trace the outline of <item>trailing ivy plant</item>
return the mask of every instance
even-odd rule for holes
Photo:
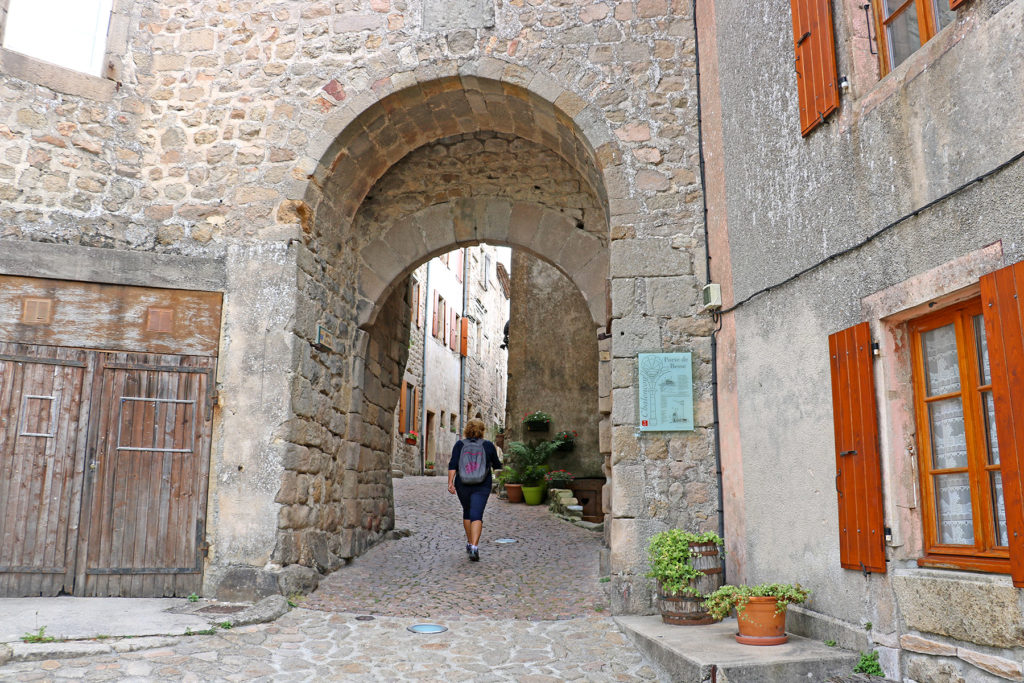
[[[777,605],[776,614],[785,612],[788,604],[796,604],[803,603],[809,597],[810,591],[797,584],[774,584],[744,585],[737,586],[731,585],[725,585],[708,595],[702,604],[703,608],[712,616],[718,619],[726,618],[733,607],[741,614],[752,597],[772,597],[777,599]]]
[[[704,574],[693,567],[690,544],[713,544],[719,547],[724,543],[723,539],[713,532],[708,532],[697,534],[679,529],[671,529],[655,534],[652,538],[648,547],[648,552],[651,569],[647,576],[658,580],[663,591],[668,594],[697,596],[701,594],[690,585],[691,581]]]

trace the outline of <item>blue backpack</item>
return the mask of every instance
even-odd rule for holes
[[[488,460],[482,440],[468,440],[464,439],[460,441],[462,445],[458,467],[458,473],[461,483],[470,485],[482,483],[486,479],[488,472]]]

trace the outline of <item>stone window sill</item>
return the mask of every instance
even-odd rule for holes
[[[118,85],[112,80],[68,69],[0,47],[0,73],[55,90],[68,95],[80,96],[99,101],[110,101]]]

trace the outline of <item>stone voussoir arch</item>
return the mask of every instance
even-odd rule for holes
[[[409,71],[396,72],[376,82],[373,90],[351,94],[329,112],[319,130],[312,135],[308,156],[298,165],[311,170],[308,181],[298,191],[312,214],[314,230],[323,223],[335,227],[350,222],[366,195],[387,170],[414,149],[444,137],[462,133],[489,130],[513,134],[549,147],[573,166],[599,199],[609,225],[618,212],[616,205],[629,198],[620,143],[602,109],[546,73],[539,73],[519,64],[489,56],[472,60],[423,65]],[[323,201],[331,204],[330,210],[320,211]]]
[[[483,242],[521,249],[549,262],[573,282],[582,294],[596,326],[603,327],[606,323],[606,282],[609,266],[608,250],[604,240],[579,228],[574,220],[560,212],[537,203],[494,197],[474,197],[454,200],[433,205],[395,221],[381,236],[364,247],[359,254],[359,327],[372,326],[385,300],[416,267],[433,257],[459,247],[472,246]]]

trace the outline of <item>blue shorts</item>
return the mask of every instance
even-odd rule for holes
[[[491,486],[489,482],[476,485],[465,485],[460,483],[456,483],[456,491],[460,502],[463,508],[463,519],[473,521],[482,521],[482,516],[491,491]]]

